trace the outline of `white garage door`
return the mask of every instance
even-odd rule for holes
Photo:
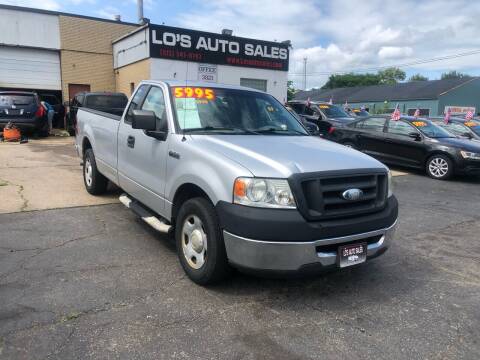
[[[0,46],[0,87],[7,88],[35,89],[50,90],[61,90],[60,59],[57,51]]]

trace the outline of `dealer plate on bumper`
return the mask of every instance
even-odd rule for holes
[[[367,249],[367,243],[360,243],[356,244],[352,244],[338,247],[338,263],[340,268],[342,268],[362,263],[366,261]]]

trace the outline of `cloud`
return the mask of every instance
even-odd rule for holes
[[[208,2],[197,0],[191,8],[177,17],[179,25],[190,28],[219,32],[224,28],[234,29],[234,35],[270,40],[291,40],[294,48],[291,52],[290,77],[298,87],[302,84],[303,58],[307,57],[308,86],[321,86],[329,76],[324,73],[380,67],[464,52],[480,48],[480,21],[480,2],[464,0],[403,0],[373,0],[359,2],[355,0],[338,0],[329,2],[309,0],[291,0],[285,1],[263,0],[212,0]],[[404,68],[406,71],[427,73],[431,70],[446,71],[451,69],[478,72],[478,55]]]
[[[410,47],[382,46],[378,52],[378,55],[380,59],[398,59],[410,57],[413,53],[413,49]]]

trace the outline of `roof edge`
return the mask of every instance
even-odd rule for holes
[[[26,7],[12,5],[0,4],[0,9],[19,11],[36,13],[49,15],[73,17],[96,21],[112,23],[124,25],[136,26],[140,26],[140,24],[128,22],[121,21],[117,21],[112,19],[107,19],[90,16],[76,14],[56,11],[40,9],[36,8]]]

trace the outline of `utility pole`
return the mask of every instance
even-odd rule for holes
[[[307,57],[303,58],[304,65],[304,69],[303,78],[304,76],[303,83],[303,87],[305,91],[307,88],[307,58],[305,58]]]

